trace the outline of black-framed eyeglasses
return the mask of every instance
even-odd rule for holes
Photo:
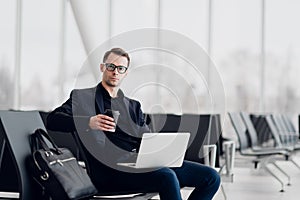
[[[104,63],[107,70],[110,71],[114,71],[117,67],[118,72],[121,74],[125,73],[127,71],[127,67],[123,66],[119,65],[121,66],[116,66],[115,64],[111,63]]]

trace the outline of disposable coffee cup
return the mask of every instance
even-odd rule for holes
[[[120,112],[116,110],[106,109],[104,113],[106,115],[113,118],[115,123],[116,125],[120,114]],[[108,130],[111,132],[115,132],[116,127],[112,128],[114,129]]]

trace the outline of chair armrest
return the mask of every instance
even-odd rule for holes
[[[225,157],[225,162],[226,174],[229,175],[233,174],[234,163],[235,155],[235,142],[233,141],[225,141],[224,143],[223,141],[223,146]]]
[[[215,167],[216,157],[216,150],[217,146],[214,144],[210,145],[205,145],[203,146],[204,162],[205,165],[209,166],[214,168]]]

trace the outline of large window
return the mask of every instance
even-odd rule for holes
[[[266,6],[266,31],[265,35],[266,57],[265,89],[266,97],[265,103],[266,111],[271,112],[278,112],[292,114],[300,111],[300,81],[299,77],[300,71],[299,64],[300,66],[300,60],[298,55],[300,52],[300,28],[297,24],[297,19],[299,19],[300,15],[298,11],[299,5],[299,1],[295,0],[288,1],[280,0],[275,0],[273,1],[267,1]]]
[[[173,56],[165,56],[162,58],[162,62],[172,68],[176,69],[177,74],[181,76],[182,80],[173,76],[169,76],[165,74],[161,74],[161,79],[170,79],[170,88],[181,88],[178,95],[183,97],[181,103],[182,108],[180,112],[187,113],[205,113],[212,112],[213,108],[208,84],[208,68],[209,58],[207,54],[208,44],[208,1],[206,0],[198,1],[200,0],[180,1],[164,0],[166,1],[160,1],[160,27],[164,29],[170,30],[182,35],[192,41],[196,45],[204,51],[200,51],[191,44],[187,53],[189,54],[188,61],[192,63],[188,63],[179,57]],[[185,48],[184,43],[188,44],[188,42],[178,41],[170,41],[169,46],[173,51],[185,54],[185,53],[180,50]],[[163,97],[166,102],[170,101],[170,95],[166,93]],[[194,62],[200,58],[201,59],[200,64]],[[191,80],[191,82],[187,81],[187,85],[184,85],[185,80]],[[195,72],[195,68],[200,72],[199,74]],[[170,107],[169,112],[174,108]],[[196,97],[198,101],[193,101]],[[197,64],[194,67],[193,64]]]
[[[261,90],[260,67],[260,30],[261,10],[260,0],[246,0],[242,1],[238,0],[214,0],[212,7],[212,48],[212,58],[215,62],[223,81],[226,97],[225,117],[223,123],[225,132],[223,134],[224,137],[234,138],[235,136],[233,128],[227,116],[227,112],[239,112],[241,111],[256,112],[260,111],[260,94]]]
[[[57,87],[57,74],[59,63],[59,43],[60,7],[59,0],[51,1],[27,0],[29,1],[23,2],[22,9],[22,20],[21,61],[21,102],[21,109],[36,109],[34,108],[44,109],[48,107],[52,104],[53,100],[52,98],[56,96],[55,90],[50,88]]]
[[[259,111],[260,91],[260,24],[260,0],[254,0],[245,1],[235,0],[229,0],[225,1],[219,0],[215,0],[213,6],[213,20],[212,43],[212,56],[216,63],[222,77],[226,95],[226,110],[233,111],[239,111],[243,110],[252,112],[255,111]]]

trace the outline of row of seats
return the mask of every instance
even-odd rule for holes
[[[296,151],[300,149],[298,140],[299,136],[290,120],[282,115],[265,115],[255,116],[251,119],[251,115],[245,112],[238,113],[229,113],[229,117],[231,121],[239,140],[239,148],[240,154],[244,156],[252,157],[256,168],[259,164],[277,180],[281,183],[281,192],[284,192],[284,181],[272,171],[269,167],[270,164],[277,168],[282,174],[288,178],[288,182],[287,185],[290,185],[291,178],[285,171],[285,170],[278,166],[276,162],[279,159],[288,161],[294,164],[300,169],[300,166],[292,159]]]

